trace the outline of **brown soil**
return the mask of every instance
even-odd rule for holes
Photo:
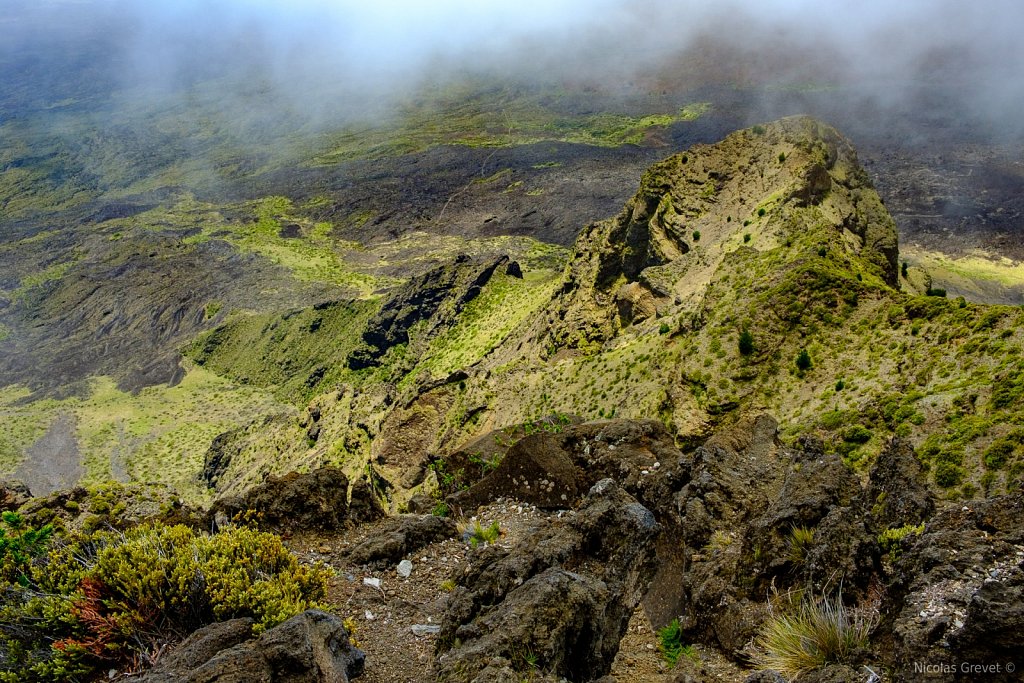
[[[365,672],[359,680],[368,683],[431,683],[437,679],[433,655],[436,636],[413,634],[413,625],[439,625],[443,616],[447,593],[477,550],[461,539],[450,539],[429,545],[404,557],[413,562],[412,575],[406,579],[398,577],[395,566],[379,570],[347,564],[343,558],[346,551],[378,532],[386,519],[333,534],[302,534],[288,539],[289,547],[305,562],[324,562],[336,572],[328,593],[327,602],[332,609],[355,625],[354,638],[367,655]],[[657,636],[640,608],[631,620],[611,673],[619,683],[671,683],[684,672],[706,681],[739,682],[748,674],[709,649],[697,646],[692,657],[682,657],[673,670],[660,655]],[[478,514],[460,523],[460,528],[471,527],[478,521],[485,528],[496,520],[503,532],[497,543],[511,547],[546,520],[572,512],[546,512],[505,498],[478,510]],[[380,589],[365,584],[363,579],[380,579]]]

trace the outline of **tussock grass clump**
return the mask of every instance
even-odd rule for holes
[[[474,548],[481,544],[494,543],[503,534],[497,521],[484,528],[479,521],[475,521],[472,525],[467,526],[461,530],[464,538]]]
[[[798,565],[802,564],[806,559],[809,550],[814,541],[815,532],[814,528],[800,527],[795,527],[791,530],[790,537],[789,558],[791,562]]]
[[[789,680],[830,663],[850,663],[861,649],[867,647],[870,633],[877,621],[877,611],[872,608],[850,608],[843,603],[841,593],[831,597],[816,598],[805,595],[800,598],[780,601],[783,606],[781,611],[772,615],[762,626],[755,643],[761,652],[757,662],[762,668],[777,671]],[[791,594],[785,598],[795,598]]]

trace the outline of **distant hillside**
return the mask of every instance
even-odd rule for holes
[[[390,295],[376,312],[348,304],[296,314],[230,321],[195,344],[190,357],[217,373],[295,398],[310,397],[307,411],[297,419],[259,423],[222,437],[207,458],[207,479],[221,491],[237,491],[269,472],[334,463],[377,482],[379,492],[400,507],[416,492],[438,486],[430,465],[472,437],[562,413],[595,420],[604,417],[659,417],[681,441],[700,439],[717,426],[763,410],[778,416],[787,437],[816,432],[854,468],[863,472],[892,433],[914,441],[936,487],[950,497],[1001,490],[1022,473],[1019,395],[1024,391],[1020,309],[904,293],[895,226],[847,140],[829,126],[803,116],[738,131],[718,144],[692,148],[650,167],[637,193],[618,216],[584,228],[562,272],[502,266],[466,259],[437,269]],[[307,368],[283,378],[281,368]]]

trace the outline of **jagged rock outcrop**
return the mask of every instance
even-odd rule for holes
[[[340,469],[327,467],[305,474],[295,472],[279,477],[271,477],[264,483],[254,487],[241,495],[222,498],[215,502],[208,513],[208,518],[218,526],[223,526],[240,514],[255,513],[255,523],[271,528],[291,530],[336,529],[344,525],[347,517],[349,480]]]
[[[982,501],[971,501],[936,513],[928,522],[924,532],[898,562],[895,578],[884,601],[881,645],[893,662],[896,681],[1019,681],[1019,673],[1010,667],[1020,666],[1020,655],[1024,650],[1024,492],[1019,492]]]
[[[349,633],[339,617],[317,610],[308,610],[250,640],[252,621],[247,619],[236,619],[210,625],[192,634],[156,667],[139,679],[141,683],[345,683],[363,674],[365,654],[352,645]]]
[[[475,462],[455,458],[445,463],[445,470],[462,472],[460,483],[467,486],[447,497],[450,505],[468,512],[497,498],[508,496],[548,509],[573,507],[583,493],[601,479],[611,478],[653,511],[663,509],[671,495],[672,487],[680,487],[688,462],[661,423],[653,420],[601,420],[585,423],[558,425],[516,440],[510,447],[497,447],[476,441],[460,449],[458,453],[476,453]],[[480,478],[474,482],[466,470],[475,463]],[[494,470],[484,474],[480,465],[483,461]]]
[[[510,262],[506,255],[481,263],[474,262],[469,256],[459,255],[451,265],[441,266],[411,280],[392,294],[368,324],[362,335],[363,344],[349,355],[348,364],[351,369],[361,369],[378,365],[381,357],[391,348],[409,342],[409,328],[418,323],[439,316],[427,331],[426,336],[450,323],[468,302],[477,297],[499,267],[508,266]]]
[[[15,510],[30,500],[32,496],[28,487],[20,481],[12,480],[0,481],[0,512],[6,511]]]
[[[609,479],[594,485],[578,512],[540,527],[527,541],[510,550],[493,545],[480,552],[465,572],[455,577],[460,585],[451,593],[437,647],[440,681],[501,681],[511,683],[538,672],[581,682],[607,675],[631,616],[644,593],[655,568],[654,543],[660,528],[651,512]]]
[[[898,288],[897,229],[860,164],[852,145],[832,127],[808,117],[795,116],[736,132],[715,145],[698,145],[654,165],[645,173],[639,190],[617,217],[586,226],[577,239],[568,277],[546,322],[551,342],[557,347],[585,347],[608,340],[622,327],[645,320],[680,303],[696,304],[722,261],[757,235],[756,248],[803,243],[810,254],[822,247],[860,259],[868,269],[891,287]]]
[[[834,454],[825,453],[820,440],[802,437],[793,448],[784,447],[777,438],[777,422],[763,415],[717,433],[695,452],[689,481],[674,498],[681,538],[685,544],[680,571],[654,583],[661,604],[675,605],[686,638],[715,645],[730,656],[742,659],[753,636],[768,614],[765,596],[773,589],[806,588],[825,594],[835,593],[841,585],[849,600],[861,594],[880,571],[877,533],[864,523],[863,491],[854,473]]]

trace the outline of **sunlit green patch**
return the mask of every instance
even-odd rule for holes
[[[533,314],[550,299],[559,282],[557,274],[551,271],[527,271],[524,280],[498,273],[494,276],[479,296],[470,301],[463,310],[456,325],[431,341],[430,347],[416,369],[429,371],[434,377],[442,377],[458,369],[472,365],[503,341],[511,331]]]
[[[428,90],[401,106],[393,119],[380,124],[327,135],[330,151],[317,155],[313,161],[318,164],[331,164],[354,159],[369,159],[415,153],[438,145],[451,144],[475,147],[502,147],[554,141],[607,147],[643,143],[648,130],[696,119],[709,112],[711,105],[705,102],[687,104],[674,113],[655,113],[637,117],[611,112],[582,115],[571,114],[559,105],[557,96],[507,88],[486,88],[476,84],[465,84],[433,91]],[[550,167],[541,163],[538,168]]]
[[[21,279],[19,286],[12,294],[12,299],[17,300],[24,298],[29,291],[48,282],[59,280],[64,277],[70,268],[74,265],[75,261],[68,261],[66,262],[56,263],[41,271],[27,275]]]
[[[135,395],[121,391],[109,377],[92,380],[90,393],[86,398],[46,399],[25,402],[29,391],[19,387],[0,388],[0,473],[11,474],[22,460],[24,451],[43,435],[57,414],[67,411],[75,417],[76,435],[86,472],[85,481],[100,482],[117,475],[172,485],[191,502],[207,502],[208,494],[198,480],[206,450],[217,434],[242,425],[261,416],[280,412],[287,409],[261,389],[237,385],[202,368],[191,368],[180,383],[173,387],[162,385],[145,388]]]

